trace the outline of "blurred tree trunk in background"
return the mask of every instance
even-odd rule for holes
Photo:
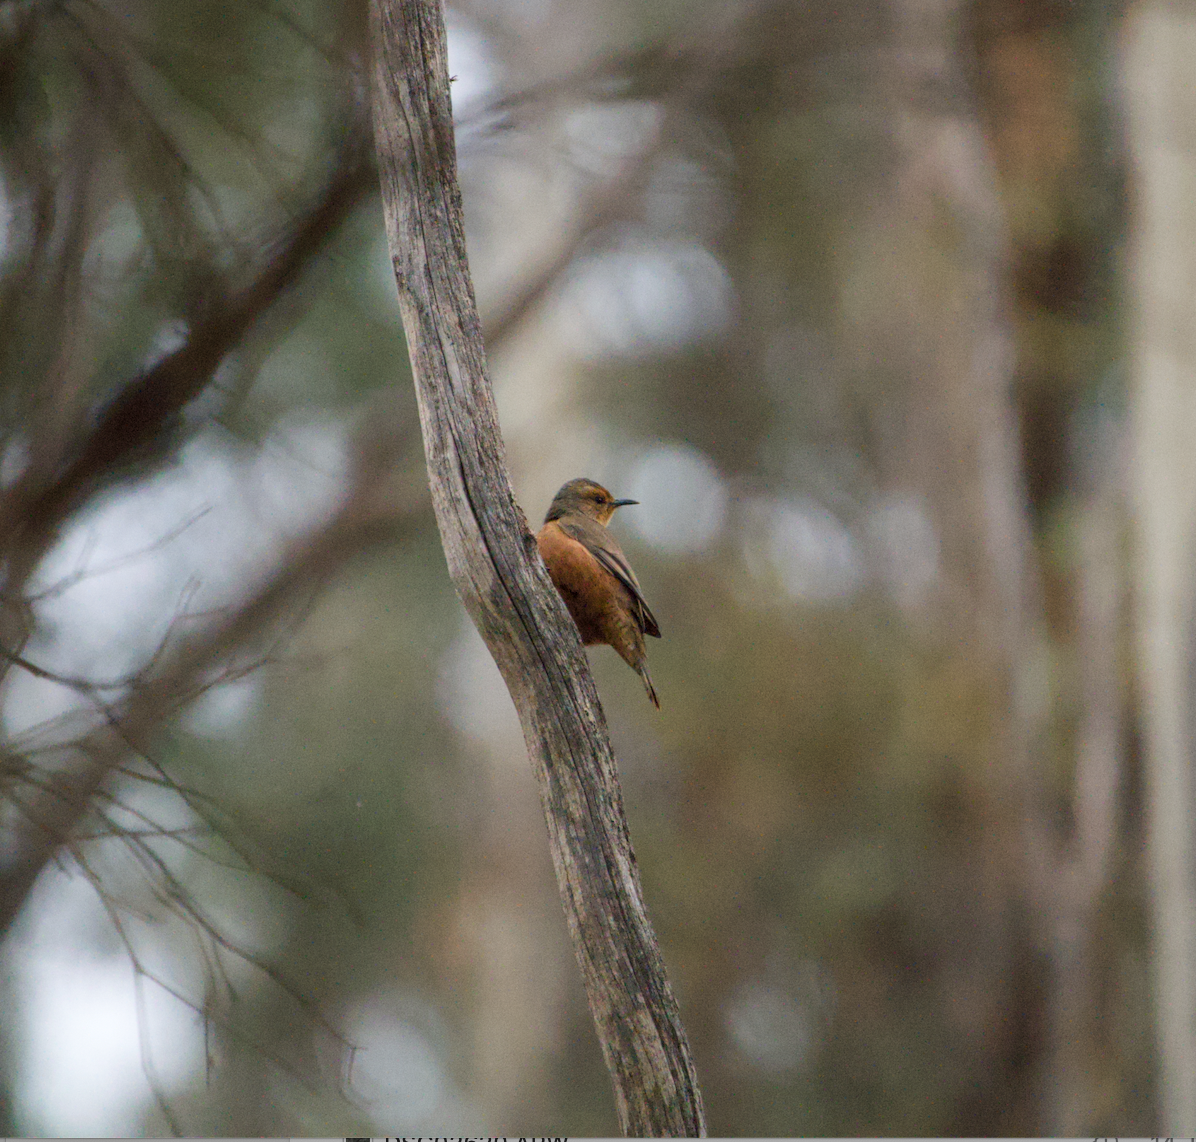
[[[1111,887],[1118,878],[1140,885],[1143,868],[1117,860],[1125,827],[1120,798],[1132,771],[1126,712],[1129,699],[1117,662],[1123,653],[1126,578],[1121,537],[1125,508],[1121,419],[1123,372],[1113,255],[1124,229],[1124,146],[1111,88],[1117,12],[1103,7],[980,0],[971,10],[978,99],[997,172],[1007,236],[1006,285],[1015,348],[1015,398],[1019,412],[1019,489],[1032,530],[1035,588],[1032,640],[1023,647],[1016,698],[1032,759],[1023,801],[1026,906],[1031,922],[1035,963],[1041,965],[1037,1079],[1040,1131],[1061,1136],[1100,1130],[1121,1090],[1132,1089],[1142,1053],[1108,1030],[1121,1016],[1111,979],[1121,969],[1109,926]]]
[[[867,211],[847,248],[843,273],[842,352],[887,398],[873,405],[879,483],[886,493],[926,505],[939,538],[940,572],[937,595],[920,614],[943,660],[925,684],[940,689],[946,701],[972,705],[978,732],[967,775],[978,825],[970,861],[971,899],[961,893],[967,919],[939,966],[945,1012],[980,1071],[1004,1076],[959,1105],[954,1129],[966,1132],[977,1117],[999,1132],[1031,1133],[1044,1129],[1037,1105],[1041,1059],[1031,1028],[1041,984],[1036,978],[1031,854],[1043,845],[1031,771],[1037,709],[1024,698],[1025,674],[1042,638],[1040,597],[1025,496],[1014,385],[1016,353],[1008,279],[1009,237],[995,168],[967,77],[966,42],[959,33],[967,5],[953,0],[895,0],[887,7],[892,39],[891,64],[880,87],[892,142],[893,162],[872,193],[858,198]],[[961,1000],[957,982],[971,980],[970,1000]]]
[[[1196,217],[1196,154],[1189,128],[1196,119],[1196,94],[1192,62],[1196,52],[1196,11],[1181,5],[1146,2],[1135,7],[1127,28],[1124,82],[1137,179],[1130,263],[1133,437],[1133,491],[1137,520],[1135,539],[1136,631],[1147,762],[1147,826],[1152,893],[1154,998],[1160,1077],[1160,1131],[1179,1136],[1196,1130],[1196,694],[1196,339]]]

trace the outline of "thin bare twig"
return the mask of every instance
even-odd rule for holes
[[[179,639],[152,675],[142,676],[125,697],[110,706],[100,702],[94,690],[89,695],[106,720],[67,747],[58,742],[57,750],[71,749],[77,761],[54,775],[52,785],[23,808],[36,827],[26,831],[0,882],[0,934],[10,925],[42,867],[52,858],[58,846],[71,836],[106,778],[130,756],[144,753],[146,740],[210,682],[203,681],[213,668],[238,651],[301,594],[324,582],[363,549],[394,536],[396,529],[413,519],[423,501],[420,482],[410,478],[395,489],[390,486],[389,469],[395,457],[380,453],[377,466],[363,472],[354,492],[330,523],[291,545],[260,589],[222,620]]]
[[[169,545],[212,511],[209,505],[197,510],[159,538],[137,550],[95,567],[87,566],[89,552],[94,545],[92,537],[88,538],[76,564],[76,570],[65,576],[43,591],[27,595],[26,599],[32,603],[41,602],[59,597],[82,582],[97,578],[133,564]]]

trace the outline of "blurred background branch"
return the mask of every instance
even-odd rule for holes
[[[14,830],[0,892],[0,932],[8,929],[42,868],[74,834],[106,779],[130,758],[145,751],[155,732],[205,689],[230,680],[224,663],[244,656],[269,624],[294,607],[295,597],[309,595],[369,546],[394,539],[400,526],[426,506],[426,494],[420,494],[422,480],[413,474],[397,489],[394,475],[407,457],[395,445],[402,437],[392,429],[384,436],[376,425],[369,426],[376,438],[361,441],[362,461],[341,507],[322,525],[285,546],[265,579],[226,613],[183,636],[175,629],[191,616],[182,613],[145,668],[122,684],[100,684],[59,678],[12,654],[8,662],[34,675],[84,690],[99,708],[100,724],[81,737],[61,743],[55,752],[73,758],[66,765],[23,788],[19,778],[7,790],[11,804],[25,821],[26,829]],[[123,690],[126,695],[115,703],[101,701],[103,691]]]

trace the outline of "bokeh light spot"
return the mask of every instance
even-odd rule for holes
[[[675,442],[654,447],[642,455],[635,465],[626,488],[614,489],[617,495],[625,495],[640,501],[639,506],[628,510],[626,517],[639,535],[648,543],[671,554],[693,553],[706,548],[717,538],[726,520],[728,495],[726,485],[714,465],[702,451],[688,444]]]

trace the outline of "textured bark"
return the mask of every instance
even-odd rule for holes
[[[375,132],[389,242],[418,396],[433,503],[452,581],[494,657],[514,700],[541,791],[550,844],[568,922],[625,1133],[639,1135],[701,1135],[705,1121],[694,1068],[661,955],[644,906],[606,723],[578,635],[540,560],[527,521],[513,500],[485,359],[482,335],[466,257],[442,18],[438,0],[372,0]]]

